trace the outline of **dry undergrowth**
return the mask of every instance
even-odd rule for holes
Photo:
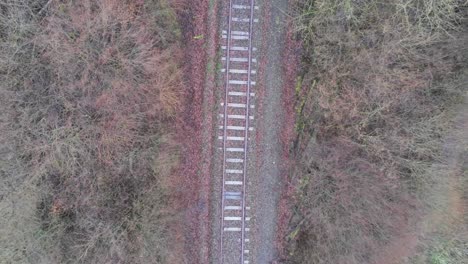
[[[441,158],[441,140],[451,126],[451,108],[460,102],[466,79],[461,78],[461,70],[467,67],[466,35],[460,32],[464,16],[463,1],[452,0],[434,1],[409,1],[403,0],[381,1],[297,0],[296,27],[304,45],[303,73],[297,87],[298,136],[295,147],[296,167],[292,179],[297,184],[294,213],[291,223],[289,261],[293,263],[368,263],[381,248],[412,228],[426,208],[423,201],[433,193],[429,191],[436,181],[427,170]]]
[[[166,207],[168,200],[166,188],[166,181],[177,162],[177,144],[173,142],[171,135],[175,116],[179,109],[182,87],[180,71],[175,63],[177,59],[178,26],[173,12],[164,0],[126,1],[111,0],[93,1],[1,0],[0,5],[0,258],[0,263],[162,263],[167,256],[168,238],[168,226],[171,216]]]

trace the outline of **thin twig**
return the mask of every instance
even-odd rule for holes
[[[39,16],[42,12],[46,10],[50,4],[51,4],[52,0],[49,0],[44,6],[37,14]]]

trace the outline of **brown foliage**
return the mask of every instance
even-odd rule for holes
[[[450,127],[449,109],[459,101],[461,85],[455,81],[461,67],[466,67],[466,57],[457,57],[458,52],[463,49],[462,35],[456,35],[457,19],[454,6],[446,8],[443,4],[456,5],[455,1],[446,1],[434,9],[442,13],[425,15],[426,4],[407,5],[408,12],[402,12],[399,0],[382,3],[370,1],[298,1],[303,14],[299,16],[299,31],[304,39],[305,49],[303,81],[298,92],[298,135],[294,179],[297,183],[295,215],[291,223],[293,229],[289,237],[294,242],[290,248],[291,261],[295,263],[368,263],[381,247],[408,230],[421,213],[423,196],[433,181],[425,171],[440,158],[441,138]],[[451,39],[442,37],[449,31],[456,37]],[[429,19],[434,19],[433,24],[425,24]]]
[[[6,20],[1,21],[8,31],[2,37],[2,45],[18,52],[14,55],[2,53],[5,63],[2,69],[9,73],[2,77],[1,91],[4,95],[2,111],[7,113],[2,120],[2,136],[8,141],[24,171],[24,178],[15,179],[17,187],[2,193],[3,202],[24,199],[31,204],[37,203],[36,210],[31,210],[30,230],[46,234],[22,246],[35,248],[36,253],[29,251],[15,251],[15,245],[5,246],[5,258],[25,261],[36,254],[44,263],[67,263],[71,261],[82,263],[161,263],[167,254],[167,225],[171,215],[166,211],[167,197],[165,182],[177,163],[177,145],[172,139],[175,114],[179,111],[182,87],[181,74],[176,63],[178,59],[177,41],[178,33],[175,16],[165,1],[119,1],[115,0],[95,1],[52,1],[39,12],[28,14],[30,7],[41,2],[8,0],[2,6]],[[4,170],[5,178],[12,182],[16,172]],[[15,22],[30,30],[18,33]],[[36,191],[39,197],[28,197],[30,190]],[[8,23],[8,16],[17,17]],[[13,46],[16,41],[20,43],[19,47]],[[14,232],[25,232],[26,228]]]

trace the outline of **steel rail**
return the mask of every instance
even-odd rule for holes
[[[246,118],[244,143],[245,145],[244,149],[245,149],[244,155],[243,184],[242,211],[242,217],[241,254],[241,264],[244,264],[245,236],[245,212],[246,208],[245,204],[246,196],[246,188],[247,160],[248,138],[249,138],[250,102],[251,79],[252,57],[252,44],[253,34],[254,12],[254,0],[251,0],[250,11],[249,36],[248,67],[247,80],[246,103]]]
[[[250,111],[250,101],[252,81],[252,57],[253,50],[252,46],[254,17],[254,11],[255,9],[254,0],[250,0],[250,11],[249,30],[248,35],[249,39],[248,50],[248,59],[247,82],[245,119],[244,134],[244,153],[242,178],[243,176],[242,184],[241,213],[242,211],[241,226],[241,259],[241,264],[245,264],[245,248],[246,226],[246,201],[247,165],[249,129]],[[228,108],[229,92],[230,66],[232,31],[233,0],[229,0],[229,13],[228,20],[226,52],[225,87],[224,115],[223,138],[223,142],[222,185],[221,210],[221,223],[220,246],[220,262],[224,264],[224,229],[225,223],[224,214],[226,187],[226,155],[227,148]]]
[[[226,58],[226,75],[225,90],[224,113],[224,117],[223,140],[223,157],[222,174],[221,211],[221,223],[220,246],[220,252],[221,264],[224,263],[223,241],[224,227],[224,215],[225,193],[225,189],[226,167],[226,153],[227,131],[227,127],[228,113],[227,114],[228,103],[229,76],[230,56],[231,34],[231,30],[232,10],[233,0],[229,0],[229,4],[228,27],[227,31]]]

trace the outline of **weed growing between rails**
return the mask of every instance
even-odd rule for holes
[[[178,144],[174,142],[172,134],[175,118],[181,106],[182,80],[180,71],[176,63],[179,53],[177,45],[179,33],[175,15],[165,1],[140,1],[136,3],[111,0],[99,1],[29,1],[7,0],[1,3],[1,84],[1,172],[2,176],[0,208],[4,217],[0,232],[1,258],[7,262],[64,263],[71,261],[82,263],[162,263],[169,256],[168,227],[173,215],[168,209],[169,198],[167,181],[178,162]]]
[[[461,71],[468,64],[464,47],[465,39],[459,32],[465,1],[412,2],[394,1],[379,3],[372,1],[301,1],[296,1],[296,29],[304,44],[303,71],[297,87],[297,138],[295,154],[297,164],[292,181],[297,182],[295,214],[291,220],[290,245],[290,260],[295,263],[369,263],[373,255],[404,232],[410,232],[425,210],[423,199],[434,182],[427,172],[431,165],[440,160],[442,136],[451,128],[451,109],[459,103],[463,89]]]

